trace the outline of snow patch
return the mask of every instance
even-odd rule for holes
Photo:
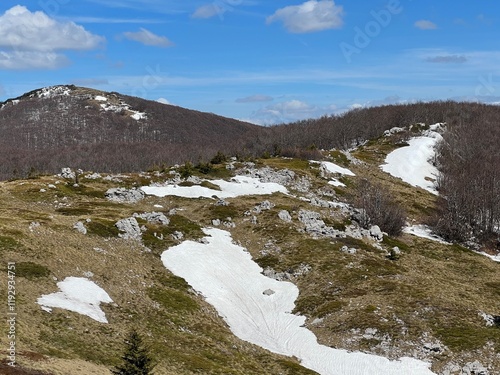
[[[93,282],[86,278],[68,277],[66,279],[56,284],[61,291],[47,295],[43,295],[36,301],[44,311],[51,312],[53,308],[60,308],[76,312],[80,314],[85,315],[101,323],[108,323],[104,313],[100,307],[100,303],[109,303],[113,302],[107,293]]]
[[[230,327],[233,333],[240,338],[276,353],[300,358],[302,365],[323,375],[398,375],[402,374],[423,375],[432,375],[429,363],[406,357],[393,361],[383,357],[357,352],[350,352],[319,345],[314,334],[304,327],[305,317],[292,314],[294,303],[299,293],[298,288],[290,282],[281,282],[264,276],[261,268],[251,259],[251,255],[243,248],[233,243],[230,233],[217,229],[203,229],[207,235],[202,242],[186,241],[165,251],[161,257],[164,265],[177,276],[182,277],[196,290],[204,295],[207,301],[214,306]],[[271,289],[274,293],[264,293]]]
[[[107,98],[103,96],[97,95],[94,99],[97,101],[108,101],[108,98]]]
[[[164,186],[144,186],[140,188],[147,194],[162,197],[170,195],[189,198],[198,198],[202,197],[209,198],[216,196],[219,198],[231,198],[248,195],[263,195],[272,194],[276,192],[288,193],[287,188],[280,184],[269,182],[262,182],[256,178],[244,176],[235,176],[230,181],[220,180],[210,180],[209,182],[220,187],[220,191],[197,185],[191,186],[180,186],[171,184]]]
[[[440,124],[435,124],[421,136],[412,138],[409,142],[409,145],[395,150],[388,154],[385,160],[385,164],[380,167],[383,171],[401,179],[411,185],[420,187],[436,195],[438,194],[434,183],[439,173],[436,167],[430,161],[436,156],[436,145],[443,137],[435,130],[439,129]]]
[[[413,225],[411,226],[407,226],[403,228],[403,232],[406,233],[411,234],[418,237],[424,238],[438,242],[444,244],[451,245],[451,244],[440,237],[434,234],[433,234],[431,229],[425,225]]]

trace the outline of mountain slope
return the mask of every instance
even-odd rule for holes
[[[421,224],[436,208],[437,197],[429,192],[412,186],[382,171],[380,166],[388,153],[402,145],[392,136],[375,140],[350,154],[337,151],[325,152],[326,159],[350,170],[352,174],[332,174],[320,164],[297,159],[277,158],[259,159],[253,163],[234,161],[218,165],[207,175],[179,167],[139,174],[111,175],[82,174],[77,186],[73,177],[51,176],[0,183],[0,256],[3,262],[16,263],[18,327],[18,362],[25,367],[45,370],[52,374],[74,373],[77,367],[93,368],[90,372],[108,374],[108,369],[117,362],[125,335],[132,326],[138,328],[158,360],[158,374],[261,374],[266,373],[311,374],[295,360],[271,353],[236,338],[214,308],[184,280],[175,276],[162,263],[159,256],[173,246],[202,241],[204,227],[218,227],[229,232],[236,243],[246,248],[268,277],[293,282],[300,291],[293,312],[306,317],[305,327],[314,333],[321,344],[337,348],[371,353],[394,359],[407,356],[431,362],[433,373],[458,375],[463,368],[478,368],[477,360],[493,374],[499,371],[500,332],[495,319],[500,313],[498,264],[465,248],[406,234],[395,237],[362,230],[355,220],[351,197],[362,180],[368,179],[382,185],[405,208],[410,224]],[[113,303],[100,304],[109,324],[102,323],[75,312],[54,308],[50,314],[36,303],[41,296],[59,292],[57,283],[69,277],[87,277],[108,293]],[[227,181],[233,175],[241,175],[248,193],[251,179],[286,186],[288,193],[263,190],[267,195],[242,195],[234,188],[236,181],[219,182],[222,173]],[[132,188],[157,183],[177,194],[143,196]],[[115,224],[124,219],[131,225],[128,240]],[[210,197],[225,194],[228,185],[234,194],[221,201]],[[206,198],[185,198],[187,190],[194,195],[207,192]],[[126,190],[134,201],[117,201],[116,197],[127,197]],[[114,194],[105,195],[110,188],[125,188]],[[397,246],[402,253],[398,256],[390,252]],[[136,220],[139,230],[133,230]],[[6,345],[6,336],[0,343]]]
[[[71,86],[54,86],[33,91],[0,104],[0,158],[2,162],[0,169],[0,178],[15,176],[26,176],[31,169],[41,172],[53,172],[65,166],[86,169],[97,169],[103,171],[140,171],[157,164],[165,163],[172,164],[210,158],[220,149],[234,152],[245,149],[246,140],[257,137],[258,126],[219,116],[118,94]]]

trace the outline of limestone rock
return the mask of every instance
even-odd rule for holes
[[[130,217],[125,219],[119,220],[115,225],[121,233],[120,232],[119,237],[126,239],[131,239],[140,240],[142,234],[141,229],[135,217]]]
[[[116,188],[111,188],[106,191],[105,196],[108,200],[116,202],[125,203],[135,203],[145,198],[145,194],[142,190],[133,188],[134,189]]]
[[[278,213],[278,217],[282,220],[286,222],[291,222],[292,220],[292,218],[290,214],[287,210],[282,210]]]

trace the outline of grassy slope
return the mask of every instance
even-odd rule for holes
[[[2,262],[15,261],[18,267],[17,302],[19,315],[18,336],[18,351],[27,354],[18,358],[29,367],[49,370],[55,374],[71,373],[82,366],[95,366],[91,372],[106,374],[120,353],[123,337],[131,326],[137,327],[154,350],[159,361],[158,374],[252,374],[273,373],[306,374],[311,372],[298,366],[296,361],[272,354],[235,338],[215,311],[182,280],[169,273],[160,262],[159,255],[163,249],[176,243],[168,234],[180,229],[189,238],[200,237],[199,227],[210,225],[211,219],[231,216],[236,225],[231,231],[235,239],[247,247],[259,264],[272,267],[277,271],[292,271],[302,264],[311,265],[311,272],[294,279],[300,290],[296,311],[308,316],[308,325],[326,345],[393,356],[416,355],[425,343],[438,339],[450,349],[433,355],[435,371],[451,360],[460,363],[476,359],[500,372],[500,363],[493,353],[500,350],[500,328],[486,326],[478,311],[500,315],[498,264],[457,246],[449,246],[407,235],[386,239],[382,245],[386,249],[398,245],[404,252],[398,261],[387,260],[384,252],[365,241],[350,239],[313,239],[301,232],[297,214],[300,209],[319,210],[329,225],[341,226],[349,220],[338,210],[314,208],[300,199],[280,194],[269,197],[247,197],[231,200],[228,207],[216,207],[211,199],[149,198],[132,205],[110,203],[103,198],[104,190],[117,185],[129,186],[147,182],[134,174],[121,183],[83,180],[80,188],[74,188],[63,181],[54,190],[46,187],[60,178],[46,177],[36,180],[0,183],[0,255]],[[109,293],[116,304],[102,306],[110,323],[105,325],[71,312],[57,309],[51,314],[42,311],[35,301],[40,295],[56,291],[56,281],[69,276],[83,276],[86,271],[94,273],[92,279]],[[379,170],[377,165],[394,146],[380,139],[371,143],[355,154],[367,164],[349,166],[358,176],[345,180],[349,188],[336,190],[339,196],[348,196],[359,176],[370,177],[385,185],[408,210],[410,218],[419,221],[431,213],[435,198],[425,191],[413,188]],[[141,245],[116,238],[112,223],[133,213],[157,210],[153,204],[162,204],[166,213],[173,208],[181,208],[167,228],[150,227],[144,239],[154,250],[146,253]],[[305,162],[281,159],[264,159],[259,164],[291,169],[312,179],[315,188],[326,185]],[[275,204],[274,208],[257,215],[258,224],[252,224],[245,212],[266,198]],[[89,234],[85,236],[72,229],[74,222],[91,218]],[[292,213],[293,223],[286,223],[278,219],[277,214],[282,208]],[[339,250],[344,244],[358,249],[356,255],[345,254]],[[361,337],[367,328],[376,328],[379,334],[373,338]],[[33,361],[31,353],[43,354],[52,360]],[[28,227],[31,221],[40,221],[41,227],[31,232]],[[159,242],[151,233],[162,231],[167,239]],[[0,344],[6,346],[6,335],[0,337]],[[338,162],[349,163],[335,154]]]

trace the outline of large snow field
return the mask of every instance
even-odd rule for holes
[[[411,185],[420,187],[434,194],[438,194],[434,185],[434,181],[437,177],[439,172],[435,166],[430,162],[434,157],[436,153],[435,147],[442,138],[440,134],[432,130],[425,132],[423,136],[415,137],[408,141],[409,145],[395,150],[388,154],[385,160],[385,164],[381,166],[383,171],[401,179]],[[430,128],[435,129],[437,124]]]
[[[235,176],[229,181],[221,180],[209,180],[210,183],[219,186],[220,190],[217,190],[197,185],[187,187],[169,184],[165,186],[144,186],[140,188],[147,194],[160,197],[164,197],[170,195],[182,197],[193,198],[205,197],[210,198],[216,196],[219,198],[231,198],[248,195],[263,195],[272,194],[276,192],[281,192],[287,194],[288,190],[283,185],[269,182],[265,183],[258,180],[260,179],[244,176]]]
[[[204,295],[207,301],[215,307],[237,337],[279,354],[298,357],[301,361],[302,365],[323,375],[431,375],[430,364],[414,359],[405,357],[395,362],[379,356],[330,348],[319,344],[314,334],[304,327],[305,317],[295,315],[291,313],[299,292],[297,287],[289,282],[281,282],[264,276],[260,267],[251,259],[251,255],[243,248],[234,243],[229,232],[217,229],[203,229],[207,235],[205,243],[186,241],[165,251],[161,257],[165,267],[178,276],[183,278],[196,290]]]
[[[100,309],[100,302],[109,303],[113,302],[107,293],[93,282],[86,278],[68,277],[56,284],[60,288],[60,292],[44,295],[38,298],[37,302],[46,312],[51,312],[53,308],[60,308],[76,312],[87,316],[99,322],[106,323],[108,322],[103,311]]]

